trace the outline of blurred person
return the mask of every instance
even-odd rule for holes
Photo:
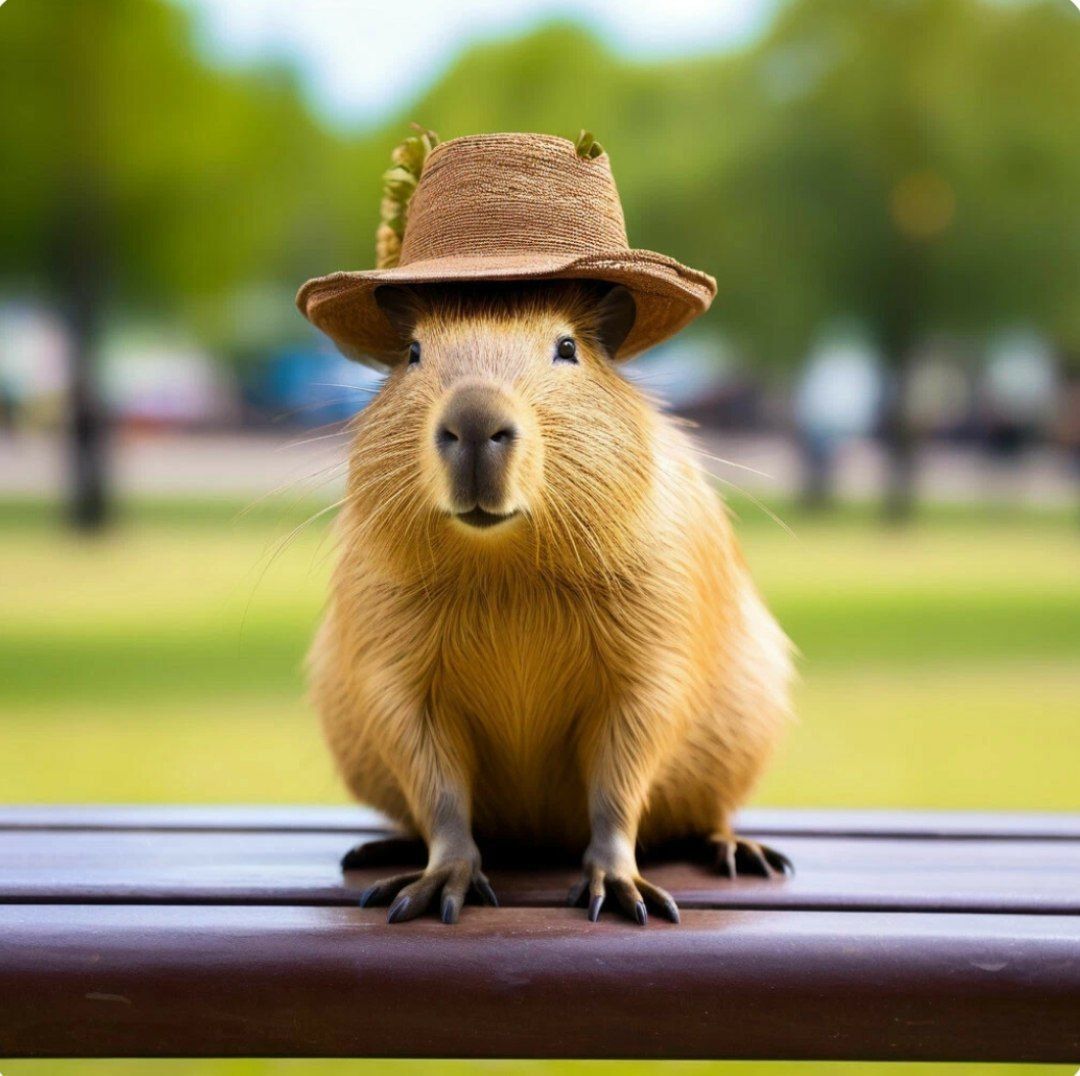
[[[905,403],[908,421],[912,430],[920,437],[953,437],[964,432],[971,422],[972,398],[972,376],[965,359],[957,347],[942,341],[927,346],[915,359],[910,372]]]
[[[981,385],[980,396],[986,447],[991,456],[1006,462],[1014,461],[1023,450],[1047,432],[1056,410],[1059,390],[1057,371],[1050,349],[1038,335],[1026,333],[1011,333],[996,340],[989,348]]]
[[[832,499],[836,458],[842,447],[854,438],[871,434],[880,409],[882,397],[882,376],[876,355],[856,337],[841,337],[824,342],[810,355],[797,383],[794,402],[794,415],[798,442],[803,464],[802,500],[807,507],[822,507]]]
[[[59,320],[46,310],[19,302],[0,304],[0,428],[11,432],[20,424],[47,426],[58,422],[58,403],[65,390],[69,341]]]

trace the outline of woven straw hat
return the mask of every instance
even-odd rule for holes
[[[717,288],[713,278],[661,254],[629,248],[620,201],[606,153],[582,156],[572,141],[538,134],[492,134],[458,138],[436,145],[428,154],[410,202],[398,262],[394,268],[336,273],[307,281],[297,293],[297,306],[309,321],[330,336],[346,356],[384,368],[404,359],[403,344],[375,301],[375,290],[384,285],[423,285],[475,281],[591,279],[627,286],[636,301],[636,320],[616,356],[622,361],[673,335],[708,308]]]

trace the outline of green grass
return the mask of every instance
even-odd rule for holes
[[[132,507],[111,534],[79,542],[56,527],[51,510],[33,501],[0,502],[0,727],[5,759],[4,800],[34,802],[344,802],[302,695],[301,661],[323,600],[332,549],[324,520],[301,532],[283,550],[278,547],[310,506],[263,506],[237,519],[237,505],[214,502],[145,502]],[[903,530],[885,530],[861,508],[821,518],[781,510],[797,535],[793,538],[750,505],[741,504],[739,529],[760,586],[803,653],[798,700],[800,722],[756,799],[761,804],[1076,809],[1076,740],[1080,727],[1080,534],[1072,514],[979,509],[934,509]],[[636,1064],[211,1061],[3,1062],[2,1076],[342,1076],[524,1072],[542,1076],[635,1076],[656,1067]],[[662,1069],[672,1076],[868,1075],[929,1076],[941,1066],[670,1064]],[[955,1066],[953,1076],[1029,1071],[988,1066]]]

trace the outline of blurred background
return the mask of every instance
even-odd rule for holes
[[[1069,0],[621,0],[467,0],[380,5],[327,0],[8,0],[0,10],[0,700],[0,793],[6,801],[343,802],[304,699],[300,665],[325,593],[333,505],[343,482],[345,423],[378,388],[378,377],[338,357],[294,310],[293,293],[308,276],[372,265],[382,170],[413,120],[449,137],[484,131],[594,132],[611,155],[633,245],[664,251],[718,277],[718,300],[691,332],[635,362],[626,373],[696,423],[706,462],[736,512],[745,549],[765,594],[802,651],[801,722],[757,800],[779,805],[1080,809],[1080,14]],[[277,1073],[286,1063],[46,1063],[5,1064],[4,1072]],[[302,1070],[340,1074],[359,1066],[337,1062]]]

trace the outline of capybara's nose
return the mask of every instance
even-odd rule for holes
[[[447,402],[436,428],[435,438],[437,450],[447,469],[455,511],[467,511],[478,506],[492,512],[502,511],[504,505],[508,467],[519,432],[506,399],[496,386],[469,384],[457,389]]]

